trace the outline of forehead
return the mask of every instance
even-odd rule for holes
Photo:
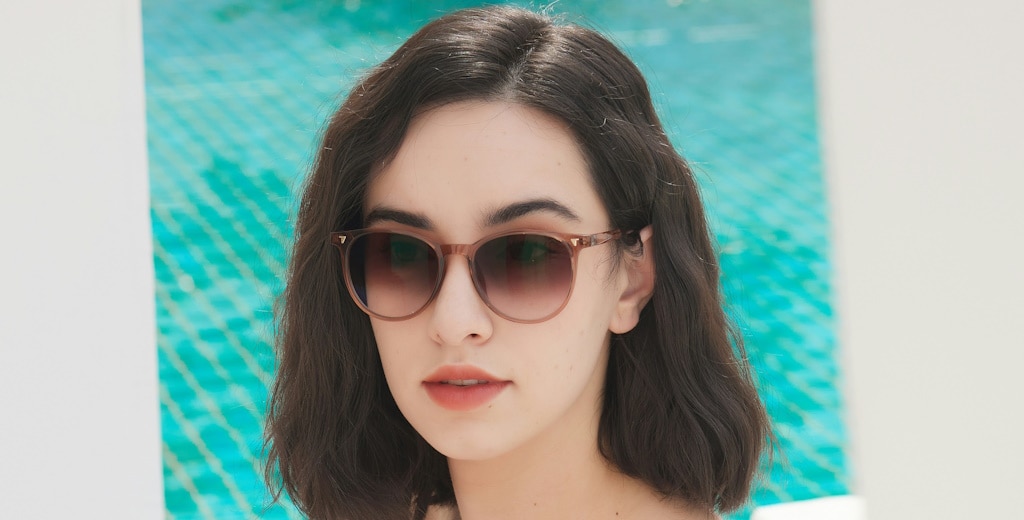
[[[426,216],[441,229],[456,232],[484,229],[487,214],[510,204],[532,199],[551,199],[569,208],[580,217],[578,226],[602,228],[607,225],[606,213],[591,183],[591,177],[585,160],[572,134],[565,123],[538,110],[511,103],[478,101],[454,103],[427,111],[414,118],[394,159],[374,175],[368,189],[364,213],[381,206]],[[534,215],[533,220],[546,216]]]

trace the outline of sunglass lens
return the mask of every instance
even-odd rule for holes
[[[568,245],[554,238],[541,235],[515,234],[494,239],[482,245],[477,252],[475,258],[476,276],[483,292],[493,308],[510,318],[529,321],[547,318],[562,306],[569,294],[572,282],[572,255]]]
[[[411,236],[396,233],[374,232],[359,237],[352,244],[349,251],[349,269],[353,289],[364,306],[373,313],[383,317],[394,318],[406,317],[419,311],[429,300],[437,284],[439,272],[437,252],[423,241]]]

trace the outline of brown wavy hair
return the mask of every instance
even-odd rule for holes
[[[368,317],[357,308],[344,287],[340,257],[329,241],[329,232],[360,227],[365,191],[373,173],[394,156],[413,116],[425,109],[463,100],[499,100],[517,103],[553,115],[569,125],[588,164],[594,186],[616,229],[636,230],[652,224],[656,283],[651,299],[632,332],[613,336],[598,435],[601,454],[624,474],[639,479],[663,495],[726,513],[745,503],[769,434],[768,418],[752,382],[740,340],[723,311],[718,265],[694,175],[669,141],[653,109],[648,88],[639,70],[622,52],[597,32],[518,8],[492,7],[458,11],[427,24],[357,84],[329,122],[313,169],[305,184],[298,213],[286,287],[278,307],[278,367],[269,402],[265,428],[266,480],[276,501],[284,491],[311,519],[420,519],[432,504],[454,505],[455,498],[445,457],[429,446],[402,416],[387,387]]]

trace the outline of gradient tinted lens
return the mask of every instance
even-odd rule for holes
[[[427,243],[411,236],[394,233],[375,232],[360,236],[350,246],[348,260],[352,287],[364,306],[374,313],[384,317],[399,318],[413,314],[427,304],[437,284],[439,273],[437,252]]]
[[[487,242],[478,249],[474,260],[478,284],[493,308],[511,318],[522,320],[539,320],[547,317],[561,308],[570,293],[573,275],[572,254],[568,245],[557,239],[541,235],[515,234],[496,238]]]

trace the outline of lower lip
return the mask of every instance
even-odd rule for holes
[[[481,407],[492,400],[508,386],[510,381],[462,386],[439,383],[424,382],[424,386],[429,397],[437,404],[446,409],[454,411],[469,411]]]

